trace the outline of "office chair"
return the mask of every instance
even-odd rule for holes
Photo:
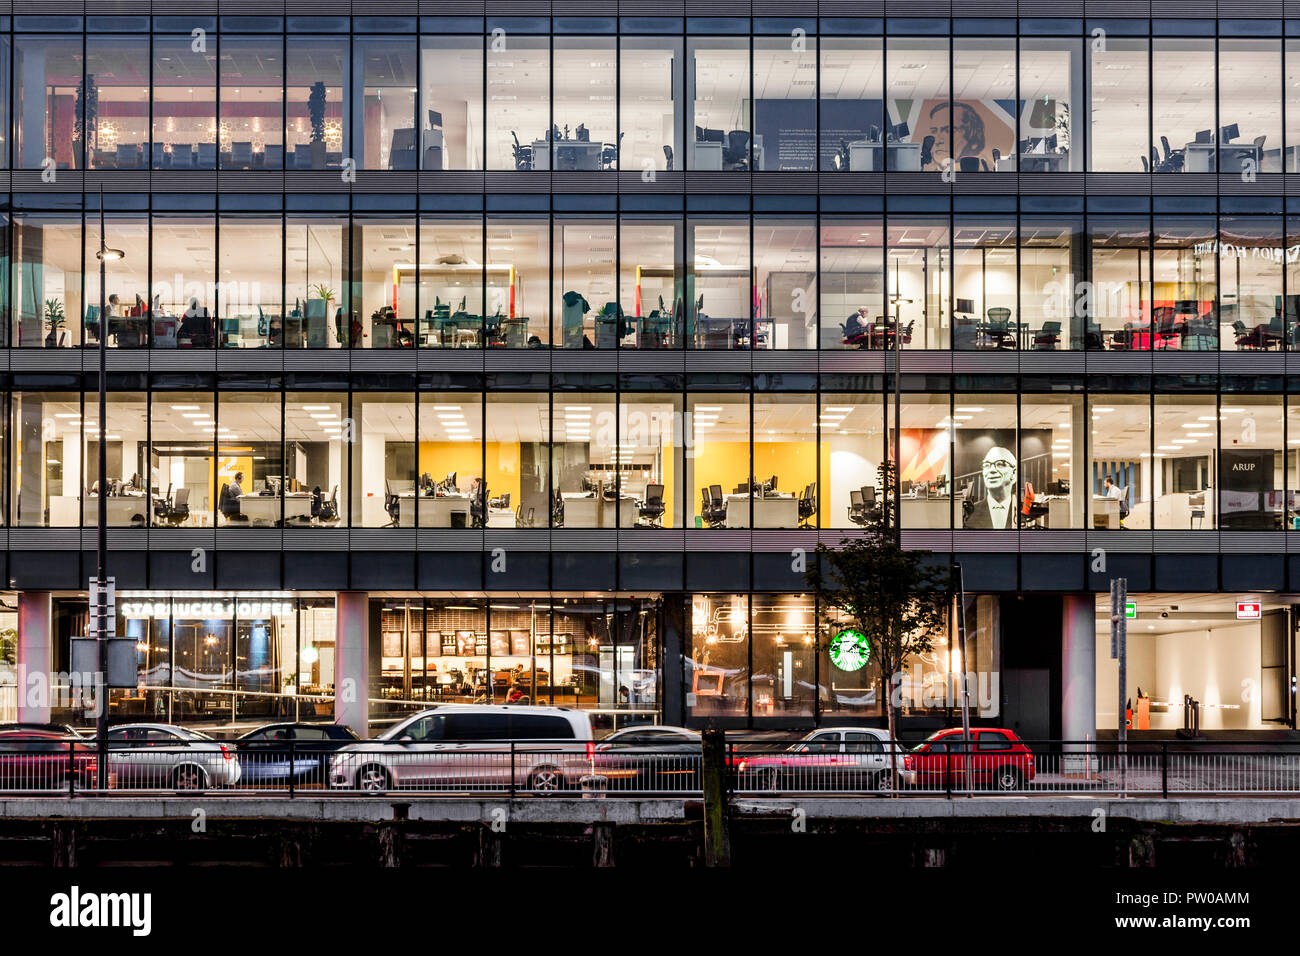
[[[1061,327],[1061,321],[1044,321],[1041,330],[1035,334],[1034,343],[1036,349],[1054,350],[1059,342]]]
[[[511,134],[513,142],[513,157],[516,170],[525,171],[533,169],[533,155],[532,146],[527,146],[521,145],[516,132],[512,130]]]
[[[816,510],[814,494],[815,482],[807,484],[798,502],[798,519],[801,527],[807,527],[810,519],[814,515]]]
[[[1149,161],[1145,155],[1140,156],[1143,169],[1144,172],[1151,172]]]
[[[872,486],[863,486],[860,490],[863,502],[863,510],[865,515],[868,520],[880,516],[881,508],[876,499],[876,489]]]
[[[750,132],[743,130],[731,130],[726,136],[722,153],[723,167],[735,170],[744,170],[749,168],[749,160],[748,156],[750,137]]]
[[[558,490],[552,494],[550,510],[552,525],[558,527],[563,526],[564,520],[564,500],[560,491]]]
[[[385,484],[385,494],[384,505],[386,513],[390,516],[391,520],[385,527],[394,527],[398,526],[400,511],[400,502],[397,493],[394,491],[392,481],[386,479]]]
[[[862,525],[866,523],[863,492],[859,490],[850,490],[850,503],[847,509],[847,517],[850,522],[858,525]]]
[[[238,500],[230,492],[229,483],[223,483],[220,488],[218,506],[218,510],[225,518],[227,522],[241,522],[245,523],[249,521],[248,517],[242,514]]]
[[[726,518],[726,505],[721,486],[717,484],[709,485],[710,499],[711,497],[710,510],[715,524],[721,524],[725,522]]]
[[[992,147],[992,153],[994,164],[994,168],[995,170],[1002,157],[1000,149],[997,147]]]
[[[602,168],[607,169],[613,169],[618,159],[621,148],[621,143],[625,134],[620,132],[617,139],[617,142],[613,144],[607,143],[602,144],[601,160]],[[580,126],[579,129],[583,133],[587,132]]]
[[[926,135],[923,140],[920,153],[920,164],[922,168],[933,163],[934,161],[932,149],[935,142],[935,136],[931,135]]]
[[[507,492],[500,496],[489,499],[489,507],[496,509],[510,509],[511,493]]]
[[[969,156],[965,156],[958,159],[958,168],[960,172],[977,172],[981,171],[981,161],[979,157]],[[983,169],[987,172],[987,163],[985,163]]]
[[[663,501],[664,484],[647,484],[645,498],[638,508],[639,523],[649,527],[660,527],[661,520],[666,508]]]
[[[673,170],[674,159],[673,148],[669,145],[664,145],[663,150],[666,161],[666,170],[669,171]]]

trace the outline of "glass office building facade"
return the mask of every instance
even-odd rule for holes
[[[0,521],[0,566],[16,604],[54,636],[44,667],[64,667],[93,559],[99,482],[107,482],[111,568],[125,602],[118,629],[139,639],[140,683],[117,711],[191,722],[358,718],[337,699],[337,680],[361,681],[362,719],[381,723],[434,701],[501,701],[516,686],[532,701],[586,707],[606,726],[633,721],[787,727],[882,718],[879,674],[841,672],[827,651],[837,622],[823,621],[803,582],[804,555],[859,531],[878,500],[898,495],[903,540],[963,566],[972,670],[988,681],[978,718],[1046,736],[1091,733],[1104,723],[1105,661],[1094,662],[1094,596],[1121,574],[1154,614],[1200,615],[1152,627],[1148,685],[1173,698],[1206,655],[1182,638],[1248,594],[1286,621],[1224,643],[1223,659],[1295,674],[1291,592],[1300,590],[1300,394],[1293,385],[1300,337],[1300,20],[1220,3],[1219,19],[1171,18],[1145,4],[922,4],[900,16],[880,3],[736,2],[593,11],[583,3],[362,3],[339,15],[296,0],[190,8],[158,0],[132,12],[92,0],[50,9],[0,3]],[[907,726],[928,726],[952,713],[951,676],[963,668],[949,627],[901,681]],[[1224,709],[1224,727],[1295,723],[1290,694],[1248,712]],[[108,348],[107,421],[96,412],[99,345]],[[897,453],[898,488],[880,488],[877,468]],[[1084,685],[1092,716],[1069,710]],[[124,254],[100,270],[101,243]]]

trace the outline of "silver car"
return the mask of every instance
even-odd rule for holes
[[[117,788],[171,788],[179,790],[204,789],[211,787],[234,786],[241,777],[241,766],[234,748],[197,731],[165,724],[129,724],[113,726],[108,732],[109,764],[110,777]]]
[[[891,787],[890,750],[894,750],[898,770],[903,768],[903,750],[896,742],[890,743],[887,730],[865,727],[832,727],[813,732],[781,752],[737,755],[737,767],[740,777],[740,790],[797,791],[860,790],[888,791]]]
[[[582,778],[591,773],[592,731],[587,713],[562,707],[506,705],[451,705],[435,707],[412,715],[370,742],[348,745],[335,754],[330,764],[331,787],[377,793],[395,789],[503,789],[510,786],[544,793],[578,786]]]

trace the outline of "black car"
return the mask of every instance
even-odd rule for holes
[[[607,779],[607,788],[611,791],[640,791],[671,792],[699,790],[701,785],[700,775],[702,747],[700,733],[685,728],[651,725],[625,728],[610,735],[597,744],[593,756],[593,772]]]
[[[237,738],[234,743],[242,768],[241,784],[253,786],[266,785],[287,785],[291,778],[296,786],[305,785],[327,786],[330,756],[341,747],[358,742],[360,738],[350,727],[335,724],[287,722],[264,725]]]

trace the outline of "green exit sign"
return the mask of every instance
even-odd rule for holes
[[[1137,619],[1137,606],[1135,602],[1127,602],[1125,606],[1125,617],[1128,619]]]

